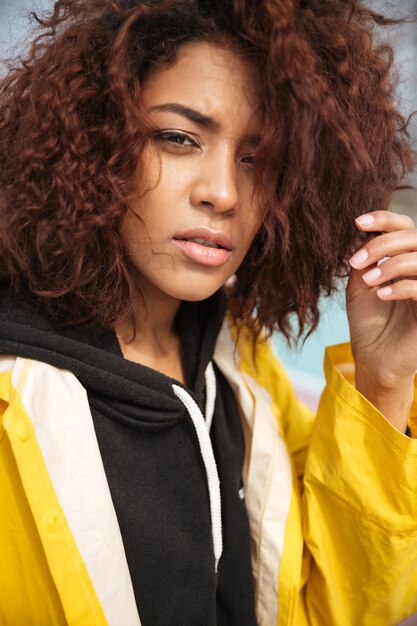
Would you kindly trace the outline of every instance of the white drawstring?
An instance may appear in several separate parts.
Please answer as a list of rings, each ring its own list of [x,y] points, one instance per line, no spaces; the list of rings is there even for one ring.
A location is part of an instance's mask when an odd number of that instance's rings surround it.
[[[205,374],[206,390],[206,403],[205,414],[207,429],[210,432],[213,417],[214,413],[216,396],[216,379],[212,363],[210,362],[207,367]]]
[[[201,411],[195,401],[185,389],[173,383],[172,387],[175,394],[185,406],[190,416],[196,431],[201,453],[206,470],[208,486],[211,518],[213,549],[215,560],[215,570],[217,573],[218,565],[222,552],[223,546],[222,537],[221,504],[220,483],[218,475],[216,463],[212,447],[207,423],[212,421],[215,399],[215,375],[211,365],[211,373],[206,373],[206,407],[210,409],[206,423]]]

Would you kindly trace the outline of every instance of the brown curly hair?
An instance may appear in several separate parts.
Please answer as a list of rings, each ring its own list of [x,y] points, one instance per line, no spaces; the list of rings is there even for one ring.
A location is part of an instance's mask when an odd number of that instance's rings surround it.
[[[376,43],[375,27],[395,23],[370,10],[358,0],[147,0],[58,0],[52,12],[41,17],[33,13],[38,30],[28,53],[0,82],[0,234],[1,280],[31,294],[53,319],[62,324],[78,324],[92,319],[108,328],[132,316],[135,288],[119,231],[133,188],[134,175],[148,137],[140,102],[141,85],[153,68],[174,62],[180,45],[201,40],[235,47],[257,67],[261,85],[263,135],[255,163],[255,190],[267,216],[239,271],[231,299],[231,311],[240,328],[247,325],[255,338],[263,327],[268,333],[278,328],[288,337],[291,331],[290,314],[295,312],[301,329],[314,329],[319,319],[318,300],[334,289],[335,276],[347,271],[347,261],[358,241],[353,218],[366,211],[387,208],[393,190],[414,163],[405,121],[396,107],[391,47]]]

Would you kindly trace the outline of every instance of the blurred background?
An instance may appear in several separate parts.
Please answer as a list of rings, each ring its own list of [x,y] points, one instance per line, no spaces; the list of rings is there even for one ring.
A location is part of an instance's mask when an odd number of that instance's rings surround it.
[[[318,330],[299,349],[289,349],[282,337],[276,336],[274,340],[275,349],[286,368],[300,397],[310,406],[314,408],[317,404],[324,382],[322,367],[324,348],[328,345],[348,341],[348,327],[345,310],[344,295],[344,285],[340,284],[340,291],[330,298],[324,299],[321,304],[322,317]],[[383,0],[368,1],[368,5],[392,17],[410,18],[409,22],[386,30],[383,35],[394,47],[396,54],[396,68],[400,78],[398,94],[400,108],[406,116],[417,110],[417,23],[410,20],[417,17],[417,0],[398,0],[391,2]],[[30,10],[52,7],[52,0],[0,0],[0,59],[15,56],[24,44],[29,25],[28,14]],[[417,221],[417,193],[408,191],[397,194],[393,201],[396,210],[408,213]],[[411,125],[411,131],[417,147],[417,117]],[[402,624],[417,625],[417,615]],[[417,185],[417,178],[415,174],[408,182]],[[5,70],[0,65],[0,72]]]

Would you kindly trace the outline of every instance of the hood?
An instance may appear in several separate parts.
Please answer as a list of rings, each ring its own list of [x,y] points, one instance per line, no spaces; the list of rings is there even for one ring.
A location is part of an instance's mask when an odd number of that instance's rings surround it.
[[[58,328],[39,310],[29,307],[24,298],[3,287],[0,291],[0,353],[38,360],[62,369],[71,370],[87,391],[91,405],[103,414],[134,428],[156,430],[172,427],[186,416],[184,405],[173,389],[173,385],[185,388],[202,410],[205,400],[205,372],[212,357],[217,337],[225,313],[225,293],[221,290],[206,300],[199,302],[183,302],[177,315],[176,324],[181,342],[187,385],[182,385],[177,381],[145,366],[126,360],[123,356],[114,330],[102,329],[91,323],[68,328]]]

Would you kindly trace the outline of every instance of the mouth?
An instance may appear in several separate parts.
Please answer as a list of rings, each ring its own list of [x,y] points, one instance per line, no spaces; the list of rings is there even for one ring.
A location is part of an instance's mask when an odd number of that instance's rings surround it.
[[[220,266],[227,262],[231,256],[233,249],[232,244],[228,236],[223,233],[205,228],[200,228],[176,234],[173,239],[174,243],[180,248],[187,258],[197,264],[209,266]]]
[[[229,251],[233,251],[233,246],[229,236],[221,231],[217,231],[204,227],[199,227],[201,228],[192,229],[178,233],[174,236],[174,240],[190,241],[191,242],[208,247],[220,249],[221,248]]]
[[[222,246],[214,242],[209,241],[201,238],[188,238],[183,240],[191,242],[208,247],[218,249],[222,249]]]

